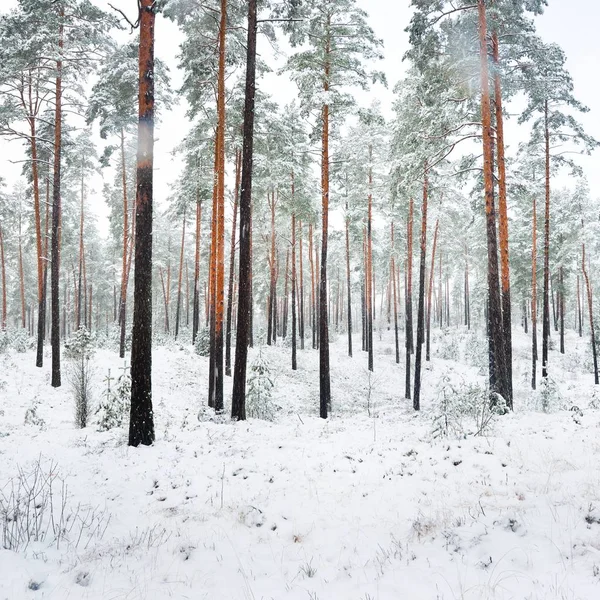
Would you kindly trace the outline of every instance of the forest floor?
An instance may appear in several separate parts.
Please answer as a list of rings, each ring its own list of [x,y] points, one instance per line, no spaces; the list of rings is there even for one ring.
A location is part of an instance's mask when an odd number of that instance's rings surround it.
[[[572,335],[567,340],[567,356],[551,353],[550,365],[555,384],[547,395],[550,413],[541,411],[543,395],[530,393],[529,336],[515,331],[514,371],[515,413],[495,418],[479,436],[480,420],[459,403],[453,412],[441,410],[449,389],[472,400],[485,380],[485,341],[476,335],[454,329],[445,334],[435,330],[431,357],[423,376],[422,412],[415,414],[404,396],[404,350],[400,367],[394,363],[392,332],[375,335],[375,372],[370,378],[357,335],[355,357],[347,358],[345,336],[332,342],[332,418],[318,419],[318,356],[314,350],[299,351],[299,371],[289,369],[289,347],[263,348],[272,368],[277,416],[273,423],[252,419],[238,424],[213,415],[205,406],[207,360],[176,344],[155,348],[153,366],[156,443],[151,447],[129,448],[125,428],[98,433],[93,422],[85,429],[74,428],[74,405],[68,383],[57,389],[50,388],[49,355],[43,369],[35,369],[33,351],[0,355],[0,506],[24,495],[36,472],[38,497],[28,516],[40,538],[47,529],[63,529],[59,544],[49,530],[44,540],[23,544],[15,551],[0,549],[0,600],[38,599],[141,600],[177,599],[246,600],[381,600],[530,599],[591,600],[600,597],[600,414],[589,369],[589,343]],[[108,368],[115,375],[123,363],[114,352],[103,349],[93,354],[95,399],[101,397]],[[15,534],[15,525],[0,512],[0,542]],[[26,411],[35,407],[35,417],[24,424]],[[440,424],[448,423],[449,435],[440,435]]]

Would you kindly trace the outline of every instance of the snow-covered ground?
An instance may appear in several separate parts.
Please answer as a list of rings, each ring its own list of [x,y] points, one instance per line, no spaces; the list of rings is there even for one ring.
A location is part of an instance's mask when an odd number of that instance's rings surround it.
[[[590,408],[594,379],[586,371],[588,344],[573,335],[567,339],[567,357],[552,353],[551,360],[565,408],[548,414],[532,410],[536,403],[529,393],[529,337],[515,332],[515,413],[498,418],[485,436],[436,437],[432,433],[441,380],[452,380],[458,389],[484,379],[476,367],[465,364],[464,354],[481,347],[481,340],[461,334],[463,347],[454,347],[455,330],[445,337],[435,331],[432,362],[425,368],[421,413],[416,415],[404,397],[404,367],[394,364],[391,334],[376,338],[375,374],[369,378],[358,335],[354,359],[346,357],[344,335],[332,345],[333,416],[327,422],[318,418],[317,352],[299,350],[299,370],[290,370],[288,347],[263,348],[275,377],[274,402],[280,407],[275,422],[232,423],[201,408],[206,402],[206,360],[179,346],[157,347],[154,354],[154,399],[157,440],[153,447],[128,448],[125,428],[98,433],[93,423],[84,430],[74,429],[73,402],[68,384],[53,390],[49,384],[49,356],[43,369],[35,369],[33,353],[0,355],[0,491],[5,497],[40,464],[40,472],[53,477],[54,514],[69,529],[58,545],[51,534],[19,551],[0,550],[0,599],[95,599],[325,600],[600,599],[600,411]],[[96,400],[101,396],[108,367],[115,376],[122,363],[113,351],[99,350],[94,354]],[[24,425],[26,410],[35,406],[37,419]],[[573,403],[581,410],[566,410]]]

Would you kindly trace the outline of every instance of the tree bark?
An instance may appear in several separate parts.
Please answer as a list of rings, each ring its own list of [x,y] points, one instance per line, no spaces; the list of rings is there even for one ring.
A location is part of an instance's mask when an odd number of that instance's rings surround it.
[[[414,386],[413,407],[416,411],[420,410],[421,369],[422,355],[422,349],[424,341],[425,309],[424,305],[425,285],[427,222],[428,196],[428,167],[425,163],[424,172],[422,210],[421,238],[420,251],[419,290],[418,305],[417,328],[417,338],[415,362],[415,373]]]
[[[407,224],[407,267],[406,272],[405,317],[406,321],[405,332],[406,363],[405,374],[405,399],[411,399],[411,354],[413,351],[413,334],[412,311],[412,257],[413,235],[413,221],[414,201],[410,197],[409,204],[409,214]]]
[[[578,274],[577,276],[577,326],[579,337],[582,337],[582,313],[580,285],[580,279]]]
[[[235,171],[235,183],[233,213],[233,218],[231,234],[228,292],[226,322],[225,372],[226,376],[231,376],[231,340],[232,318],[234,292],[235,250],[237,216],[239,200],[239,194],[241,171],[241,151],[236,148]]]
[[[240,203],[239,277],[238,306],[234,375],[232,399],[232,419],[246,420],[245,400],[247,356],[251,330],[251,234],[252,223],[251,214],[254,119],[256,60],[257,16],[256,0],[248,0],[247,52],[243,133],[243,146]]]
[[[498,207],[501,277],[501,291],[502,311],[506,376],[507,405],[511,409],[513,408],[512,369],[512,325],[510,279],[509,242],[507,200],[507,190],[502,100],[502,93],[499,66],[499,46],[498,35],[495,30],[492,34],[492,55],[494,66],[494,89],[496,132],[496,140],[499,200]]]
[[[350,252],[349,229],[349,216],[348,203],[346,199],[345,239],[346,247],[346,268],[347,290],[347,317],[348,351],[348,356],[352,358],[352,311],[351,288]]]
[[[544,109],[545,135],[545,209],[544,232],[543,297],[542,363],[542,378],[548,378],[548,358],[550,327],[549,302],[549,260],[550,238],[550,142],[548,118],[548,102],[545,100]]]
[[[498,246],[496,228],[496,217],[494,193],[493,144],[492,133],[487,41],[487,28],[485,0],[478,0],[479,23],[481,107],[484,168],[483,167],[485,196],[487,249],[488,259],[488,303],[489,380],[491,391],[501,395],[509,403],[509,395],[507,371],[505,361],[506,355],[505,351],[503,325],[502,308],[499,284],[498,253]]]
[[[186,221],[186,212],[184,208],[183,219],[182,232],[178,278],[177,298],[175,322],[175,341],[177,338],[179,333],[182,297],[182,285],[184,261],[185,245]]]
[[[536,367],[538,355],[537,352],[537,220],[536,197],[534,194],[533,201],[532,226],[532,289],[531,312],[532,340],[532,376],[531,383],[532,389],[536,390]]]
[[[192,319],[192,344],[195,345],[197,333],[198,333],[200,320],[200,265],[201,243],[201,227],[202,207],[198,186],[197,190],[196,207],[196,227],[195,248],[194,271],[194,279]]]
[[[155,4],[154,0],[140,0],[139,82],[139,112],[137,166],[136,224],[134,287],[134,299],[131,362],[131,407],[129,433],[129,446],[151,445],[155,440],[152,400],[152,233],[153,187],[154,111],[154,46]]]
[[[62,20],[64,16],[64,8],[60,7],[60,14],[61,22],[59,28],[58,52],[55,100],[53,192],[52,227],[52,250],[51,283],[52,316],[51,337],[52,359],[52,372],[51,383],[52,387],[61,387],[60,342],[60,316],[59,293],[60,259],[60,234],[61,212],[61,162],[62,140],[62,56],[64,45],[64,26]]]
[[[564,270],[561,264],[559,271],[559,303],[558,307],[560,314],[560,353],[565,355],[565,344],[564,311]]]
[[[395,358],[396,364],[399,364],[400,360],[399,335],[398,328],[398,309],[397,287],[396,274],[395,259],[394,236],[394,224],[392,220],[391,227],[391,264],[390,268],[391,274],[393,293],[393,304],[394,324],[395,346]]]
[[[4,238],[2,228],[0,224],[0,260],[2,283],[2,310],[1,314],[0,327],[2,331],[6,331],[7,321],[7,300],[6,277],[6,272],[4,248]]]
[[[300,349],[304,351],[305,321],[304,287],[303,272],[303,232],[302,221],[299,221],[299,299],[299,327]]]
[[[373,278],[372,255],[372,154],[372,146],[369,146],[369,164],[368,183],[369,187],[368,202],[367,227],[367,245],[366,249],[367,253],[366,267],[367,313],[367,338],[368,360],[368,367],[369,371],[374,371],[373,358],[373,310],[374,296],[373,287],[374,283]]]
[[[438,219],[435,226],[432,251],[429,283],[427,305],[427,320],[426,343],[426,361],[430,361],[430,340],[431,320],[432,298],[432,293],[434,281],[433,281],[437,241],[439,225],[439,219]]]
[[[292,212],[292,237],[291,260],[291,292],[292,326],[292,370],[297,370],[297,350],[296,327],[296,323],[297,319],[296,314],[296,217],[295,212]],[[292,204],[294,201],[294,185],[293,172],[292,175]]]
[[[121,170],[123,193],[123,239],[122,272],[119,312],[120,338],[120,343],[119,354],[120,358],[124,358],[125,354],[126,324],[126,304],[127,292],[128,272],[129,222],[128,224],[129,214],[126,168],[124,130],[121,128],[120,135],[121,157]]]
[[[586,267],[585,244],[582,244],[582,269],[587,291],[588,306],[590,327],[591,342],[592,348],[594,368],[594,382],[597,386],[599,382],[596,344],[595,339],[595,333],[593,317],[593,312],[592,291]]]

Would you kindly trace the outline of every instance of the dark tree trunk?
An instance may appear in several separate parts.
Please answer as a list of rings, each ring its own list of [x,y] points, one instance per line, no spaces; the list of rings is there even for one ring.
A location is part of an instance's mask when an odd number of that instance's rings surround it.
[[[177,298],[175,322],[175,340],[177,340],[179,333],[182,304],[182,284],[184,263],[185,245],[186,221],[186,214],[184,209],[183,219],[181,244],[178,279]]]
[[[152,240],[153,182],[154,116],[154,33],[155,17],[153,0],[140,0],[139,83],[139,112],[137,166],[136,223],[133,322],[131,360],[131,407],[129,433],[129,445],[136,446],[140,444],[151,445],[155,440],[152,400]]]
[[[406,304],[405,315],[406,320],[405,333],[406,362],[405,395],[405,399],[411,399],[411,354],[413,351],[413,334],[412,311],[412,256],[413,234],[413,217],[414,203],[412,197],[409,201],[409,213],[407,225],[407,258],[406,281],[406,289],[405,300]]]
[[[537,346],[537,218],[536,197],[534,193],[533,200],[532,227],[532,289],[531,312],[532,340],[532,373],[531,386],[534,391],[536,388],[536,374],[538,353]]]
[[[548,119],[548,104],[546,100],[544,107],[545,131],[545,209],[544,232],[543,297],[542,364],[542,378],[548,378],[548,356],[550,329],[549,300],[549,260],[550,238],[550,141]]]
[[[582,308],[580,286],[580,282],[579,275],[577,275],[577,326],[579,337],[582,337]]]
[[[238,309],[232,403],[232,419],[246,420],[245,400],[247,356],[249,343],[251,303],[251,213],[254,118],[255,94],[257,16],[256,0],[248,0],[248,24],[244,114],[243,133],[243,146],[240,201],[239,273]]]
[[[303,235],[302,220],[299,223],[299,279],[300,277],[299,286],[299,325],[300,349],[304,350],[304,342],[305,330],[304,326],[305,322],[304,285],[303,278]]]
[[[348,355],[352,358],[352,311],[351,288],[350,254],[349,227],[348,202],[346,200],[345,240],[346,244],[346,269],[347,291],[347,317],[348,351]]]
[[[366,279],[367,301],[367,338],[368,360],[368,367],[369,371],[374,371],[373,358],[373,328],[374,282],[372,262],[372,195],[371,191],[372,185],[372,167],[370,164],[369,169],[369,186],[368,203],[366,253]],[[371,164],[372,158],[372,147],[369,145],[369,161]]]
[[[393,291],[393,304],[394,324],[395,346],[395,359],[397,365],[400,361],[399,332],[398,331],[398,308],[397,287],[395,261],[394,234],[394,224],[392,221],[391,226],[391,264],[390,268]]]
[[[291,291],[292,325],[292,370],[297,370],[297,360],[296,317],[296,222],[295,211],[292,214],[292,244],[291,259],[292,263],[291,268]],[[292,199],[294,194],[294,189],[293,178],[292,181]]]
[[[430,339],[431,321],[432,299],[432,293],[434,281],[433,281],[437,241],[439,224],[439,220],[436,220],[433,243],[432,252],[430,274],[428,290],[427,307],[427,320],[426,343],[426,361],[430,361]]]
[[[59,30],[59,58],[57,62],[56,92],[55,99],[55,122],[53,192],[52,214],[51,273],[51,299],[52,303],[51,316],[52,320],[51,331],[52,365],[52,376],[51,383],[52,387],[61,387],[60,342],[60,316],[59,293],[60,259],[60,234],[61,212],[61,162],[62,140],[62,61],[61,57],[64,45],[62,20],[64,16],[64,9],[60,8],[61,23]]]
[[[582,244],[582,270],[587,292],[588,305],[590,328],[591,341],[594,369],[594,381],[597,386],[599,383],[597,352],[595,338],[595,331],[593,318],[593,314],[592,291],[586,266],[585,244]]]
[[[0,330],[5,332],[7,323],[7,300],[6,277],[5,257],[4,250],[4,240],[2,228],[0,225],[0,263],[2,282],[2,309],[0,323]]]
[[[422,355],[422,349],[424,342],[425,301],[426,253],[427,223],[428,193],[428,178],[427,165],[425,165],[424,172],[421,236],[420,252],[419,289],[418,306],[416,356],[415,359],[415,372],[414,387],[413,406],[414,410],[420,410],[421,369]]]
[[[563,266],[561,266],[559,272],[559,291],[558,289],[559,297],[559,303],[558,307],[560,314],[560,353],[565,355],[565,345],[564,310],[564,277]]]

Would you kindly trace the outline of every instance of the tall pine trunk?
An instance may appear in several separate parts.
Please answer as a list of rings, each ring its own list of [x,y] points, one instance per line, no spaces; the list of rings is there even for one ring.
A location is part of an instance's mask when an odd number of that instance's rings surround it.
[[[346,250],[346,269],[347,291],[347,317],[348,351],[348,355],[352,358],[352,311],[351,288],[350,252],[349,225],[349,216],[348,203],[346,200],[345,238]]]
[[[193,294],[192,325],[192,344],[195,345],[196,337],[198,333],[200,320],[200,277],[201,231],[202,206],[200,196],[200,191],[198,187],[197,191],[196,206],[195,256],[194,261],[194,283]]]
[[[372,262],[372,166],[369,164],[368,183],[369,187],[368,202],[366,253],[366,294],[367,302],[366,306],[367,316],[367,339],[368,361],[368,367],[369,371],[374,371],[373,358],[373,309],[374,295],[373,290],[374,282]],[[372,147],[369,145],[369,163],[372,161]]]
[[[237,216],[239,200],[239,192],[241,172],[241,151],[236,148],[235,171],[235,186],[234,195],[233,218],[231,234],[230,259],[226,321],[225,358],[225,372],[226,376],[231,376],[231,339],[232,319],[233,301],[234,295],[233,291],[234,283],[235,261],[235,250],[236,234]]]
[[[175,341],[177,338],[179,333],[182,299],[182,285],[184,262],[185,244],[186,222],[186,212],[184,208],[183,218],[181,243],[180,252],[179,270],[178,277],[177,298],[175,322]]]
[[[430,361],[430,340],[431,320],[432,300],[432,296],[435,260],[437,242],[439,225],[439,219],[438,219],[435,226],[432,251],[430,272],[427,302],[427,320],[426,343],[426,361]]]
[[[531,305],[532,350],[532,374],[531,383],[532,389],[536,390],[536,373],[538,353],[537,346],[537,216],[536,197],[534,193],[533,202],[532,227],[532,282]]]
[[[0,224],[0,262],[2,286],[2,307],[0,323],[0,330],[5,332],[7,324],[7,300],[6,277],[6,272],[4,248],[4,237],[2,228]]]
[[[487,301],[488,323],[489,361],[489,374],[490,390],[500,395],[509,402],[509,390],[506,364],[501,297],[499,284],[498,245],[496,227],[496,215],[494,195],[493,141],[492,134],[487,41],[487,25],[485,0],[478,0],[479,18],[480,72],[482,132],[483,150],[483,167],[485,198],[487,248],[488,268],[488,294]]]
[[[303,232],[302,221],[299,221],[299,326],[300,348],[302,350],[304,349],[305,323],[305,314],[304,291],[303,268]]]
[[[395,358],[396,364],[399,364],[400,360],[399,335],[398,326],[398,312],[397,283],[395,260],[394,233],[394,224],[392,221],[391,226],[391,263],[390,267],[393,293],[393,305],[394,325],[395,347]]]
[[[409,204],[409,212],[407,224],[407,267],[406,271],[405,318],[406,319],[405,332],[406,365],[405,370],[405,399],[411,399],[411,354],[413,351],[413,333],[412,310],[412,257],[413,235],[413,223],[414,201],[410,197]]]
[[[52,308],[51,315],[52,319],[51,332],[52,364],[52,374],[51,383],[52,387],[61,387],[60,342],[60,316],[59,293],[60,261],[60,234],[61,212],[61,162],[62,140],[62,54],[64,46],[63,32],[64,28],[62,20],[64,16],[64,10],[61,6],[60,11],[61,22],[59,28],[58,52],[55,101],[54,150],[53,194],[52,213],[52,239],[51,292]]]
[[[247,358],[251,329],[251,292],[252,288],[251,273],[251,231],[252,225],[251,208],[255,92],[256,56],[257,21],[257,9],[256,0],[248,0],[247,52],[243,133],[243,145],[240,202],[239,270],[238,311],[233,388],[232,397],[232,419],[246,420],[245,401]]]
[[[29,115],[28,119],[30,127],[30,142],[32,162],[32,179],[34,198],[34,217],[36,237],[37,270],[38,284],[38,319],[37,336],[36,367],[43,367],[43,349],[45,326],[45,309],[44,284],[43,280],[44,276],[44,256],[42,252],[41,209],[39,182],[39,174],[37,148],[36,118],[33,114],[38,111],[33,107],[31,94],[29,96]],[[29,91],[31,92],[32,82],[31,77],[29,79]]]
[[[152,400],[152,240],[153,182],[154,118],[154,46],[155,4],[154,0],[140,0],[139,82],[139,111],[137,165],[136,223],[133,320],[131,360],[131,406],[129,432],[129,446],[151,445],[155,440]]]
[[[494,95],[496,130],[496,139],[499,201],[498,206],[498,214],[500,250],[501,282],[502,315],[503,323],[505,363],[507,380],[506,385],[507,396],[506,401],[509,408],[513,409],[512,370],[512,328],[509,251],[508,215],[507,206],[507,190],[502,100],[499,58],[499,44],[497,32],[492,32],[492,57],[494,65]]]
[[[417,332],[415,367],[413,406],[414,410],[420,410],[421,370],[422,354],[422,350],[424,342],[425,308],[424,303],[425,299],[426,255],[427,223],[428,195],[428,171],[427,164],[425,164],[424,172],[421,233],[420,248],[419,292],[418,301]]]
[[[544,109],[545,137],[545,204],[544,237],[543,274],[543,312],[542,335],[542,378],[548,378],[548,355],[550,330],[549,297],[549,261],[550,239],[550,142],[548,118],[548,102],[545,100]]]
[[[296,217],[295,212],[292,212],[292,221],[291,225],[292,231],[291,266],[291,298],[292,320],[292,370],[297,370],[297,341],[296,334],[297,322],[296,309]],[[294,186],[293,173],[292,176],[292,204],[294,201]]]
[[[129,222],[128,224],[129,212],[127,186],[124,131],[121,128],[120,135],[121,157],[121,173],[123,193],[123,237],[122,260],[122,273],[119,312],[120,338],[120,343],[119,354],[120,358],[124,358],[125,354],[126,328],[126,309],[128,270]]]
[[[594,369],[594,382],[597,386],[599,382],[596,344],[595,341],[595,334],[593,314],[592,290],[587,271],[586,264],[585,245],[583,242],[582,247],[582,270],[587,292],[588,308],[589,315],[590,331]]]

